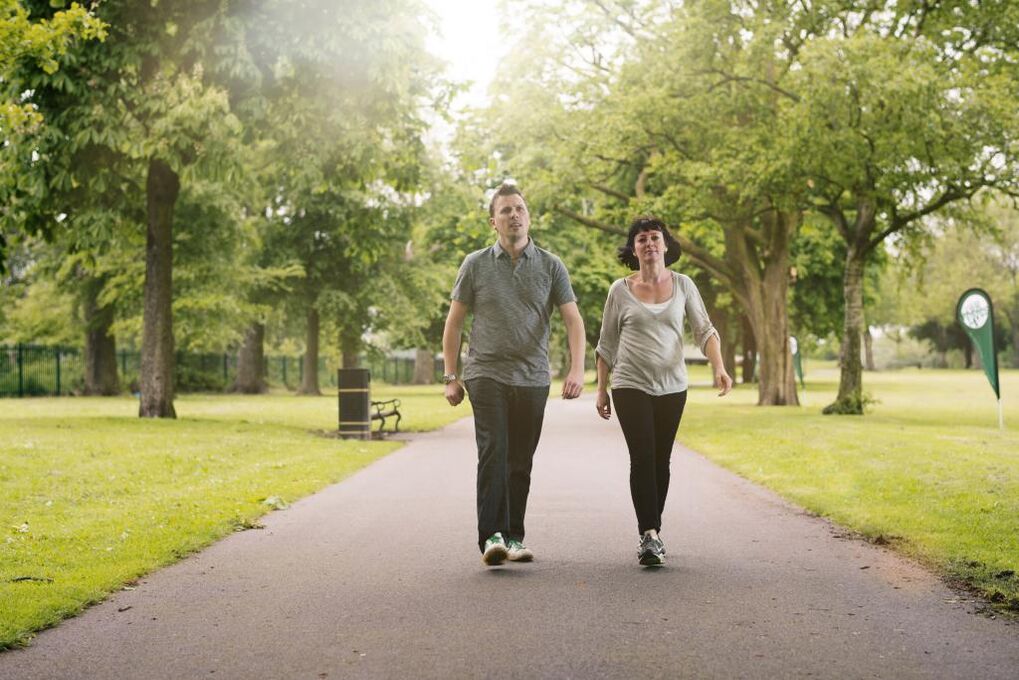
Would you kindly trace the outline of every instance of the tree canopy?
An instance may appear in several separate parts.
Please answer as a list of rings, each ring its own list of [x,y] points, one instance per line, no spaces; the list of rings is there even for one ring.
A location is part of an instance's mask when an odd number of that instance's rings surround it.
[[[173,416],[174,357],[177,350],[238,352],[238,390],[262,391],[265,347],[303,353],[302,392],[317,393],[320,356],[350,367],[372,348],[436,350],[455,267],[466,253],[491,243],[485,193],[506,179],[516,180],[528,198],[535,241],[560,255],[568,265],[592,346],[609,284],[628,271],[614,259],[628,224],[637,214],[655,213],[670,225],[683,248],[679,267],[695,279],[721,335],[723,358],[732,370],[738,355],[762,405],[797,405],[789,335],[840,345],[840,389],[829,413],[861,413],[864,403],[861,352],[870,325],[907,324],[941,338],[949,318],[922,296],[905,304],[892,279],[950,289],[980,266],[1008,274],[989,280],[1014,346],[1019,345],[1013,225],[1019,186],[1019,16],[1014,2],[889,0],[750,1],[554,0],[521,2],[503,15],[513,44],[491,87],[491,103],[458,118],[448,146],[430,138],[431,121],[449,117],[454,85],[425,45],[435,20],[420,0],[328,0],[132,2],[109,0],[90,6],[44,0],[0,0],[0,131],[2,338],[67,343],[77,336],[90,361],[84,391],[105,394],[121,390],[113,357],[117,343],[143,350],[141,415]]]

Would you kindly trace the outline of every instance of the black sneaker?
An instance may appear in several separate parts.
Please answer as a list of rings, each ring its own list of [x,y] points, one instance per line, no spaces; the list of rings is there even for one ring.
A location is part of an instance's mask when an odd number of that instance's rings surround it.
[[[660,566],[664,564],[664,546],[660,540],[648,534],[643,534],[638,550],[638,557],[639,563],[643,566]]]

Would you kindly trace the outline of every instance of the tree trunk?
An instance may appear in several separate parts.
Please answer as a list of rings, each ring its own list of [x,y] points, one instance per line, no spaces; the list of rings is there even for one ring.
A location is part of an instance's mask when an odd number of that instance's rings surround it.
[[[109,396],[119,393],[119,387],[115,339],[109,332],[114,319],[114,310],[113,305],[100,306],[98,300],[105,283],[105,278],[88,276],[81,285],[84,318],[86,326],[84,380],[84,394]]]
[[[788,316],[779,311],[779,305],[785,305],[785,296],[776,291],[772,291],[763,302],[763,317],[756,321],[755,336],[762,339],[759,345],[760,366],[759,364],[758,405],[798,405],[798,400],[795,383],[795,377],[789,343]],[[762,312],[758,310],[754,316],[761,316]],[[786,290],[783,285],[782,294]]]
[[[767,242],[767,256],[761,257],[753,250],[749,239],[737,230],[726,230],[726,255],[739,271],[739,289],[736,293],[747,312],[760,358],[758,369],[758,405],[798,405],[794,371],[789,345],[788,311],[789,261],[791,239],[799,220],[799,214],[770,209],[761,219]]]
[[[343,368],[356,368],[360,366],[361,336],[359,327],[358,329],[342,329],[340,336],[340,342]]]
[[[836,401],[823,409],[824,414],[863,414],[861,343],[863,324],[863,281],[865,253],[854,244],[850,244],[847,250],[843,281],[844,307],[844,318],[839,389]]]
[[[715,328],[719,335],[720,341],[720,351],[725,369],[730,376],[736,376],[735,349],[735,341],[734,334],[731,329],[731,322],[730,315],[724,310],[714,306],[708,308],[709,317],[712,321]]]
[[[876,371],[873,352],[873,338],[868,326],[865,326],[863,337],[863,341],[865,357],[865,369],[868,371]]]
[[[1012,342],[1011,353],[1011,368],[1019,368],[1019,292],[1013,293],[1012,302],[1012,312],[1009,316]]]
[[[413,381],[414,384],[430,384],[434,383],[435,363],[434,356],[430,350],[417,348],[415,352],[415,361]]]
[[[736,369],[736,342],[730,329],[732,324],[726,321],[721,329],[715,327],[719,332],[721,339],[720,347],[723,363],[728,374],[733,377],[734,382],[737,374]]]
[[[757,350],[752,327],[746,314],[742,314],[741,319],[742,365],[742,379],[744,384],[750,384],[754,382],[756,363]]]
[[[255,322],[247,329],[243,343],[238,353],[237,376],[229,391],[250,394],[257,394],[264,393],[269,389],[264,374],[265,365],[264,354],[264,340],[265,328],[263,324]]]
[[[172,324],[172,229],[174,208],[180,188],[179,178],[169,165],[159,159],[150,159],[146,186],[147,204],[147,222],[146,271],[144,290],[144,309],[140,385],[141,389],[139,417],[176,418],[173,404],[174,388],[174,342]]]
[[[310,304],[307,313],[306,344],[306,350],[303,358],[301,384],[296,393],[307,395],[321,395],[318,378],[319,340],[320,327],[318,311]]]
[[[731,315],[723,308],[719,307],[718,300],[717,286],[708,273],[697,276],[694,280],[700,293],[709,317],[719,335],[720,341],[720,351],[726,371],[735,378],[736,374],[735,351],[735,334],[731,328]],[[567,371],[564,371],[560,377],[564,377]]]

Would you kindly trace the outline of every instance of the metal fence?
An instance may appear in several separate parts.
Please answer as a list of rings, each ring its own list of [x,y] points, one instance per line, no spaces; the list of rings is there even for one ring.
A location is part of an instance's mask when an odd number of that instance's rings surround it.
[[[0,345],[0,397],[14,397],[80,394],[84,387],[84,358],[81,349],[19,344],[8,346]],[[236,378],[238,356],[231,354],[177,352],[175,369],[175,389],[180,392],[210,392],[226,390]],[[373,356],[363,358],[361,365],[370,369],[373,381],[391,384],[408,384],[414,380],[414,358]],[[303,357],[267,356],[265,360],[265,376],[270,385],[293,389],[300,385],[304,361]],[[141,360],[139,352],[119,351],[117,355],[118,375],[122,391],[137,391]],[[321,357],[318,362],[319,385],[323,388],[336,387],[336,365]],[[433,377],[437,382],[442,372],[441,360],[433,365]]]
[[[83,365],[80,355],[76,351],[59,348],[49,348],[19,344],[15,346],[0,346],[0,396],[31,396],[53,394],[69,394],[79,389],[83,380]]]

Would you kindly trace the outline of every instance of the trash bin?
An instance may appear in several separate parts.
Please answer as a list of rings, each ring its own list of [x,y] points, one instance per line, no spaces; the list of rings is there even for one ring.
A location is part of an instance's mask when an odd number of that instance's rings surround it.
[[[362,368],[352,368],[346,369],[340,368],[338,372],[338,383],[339,434],[340,438],[371,439],[370,396],[369,392],[370,370]]]

